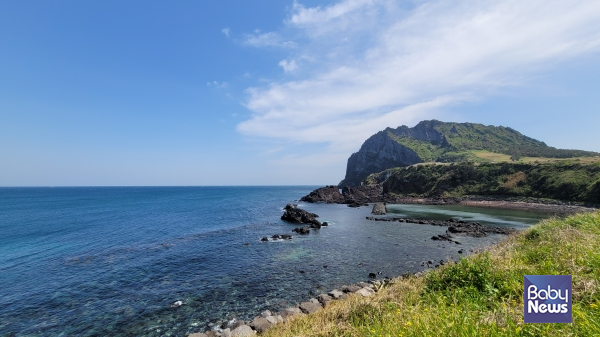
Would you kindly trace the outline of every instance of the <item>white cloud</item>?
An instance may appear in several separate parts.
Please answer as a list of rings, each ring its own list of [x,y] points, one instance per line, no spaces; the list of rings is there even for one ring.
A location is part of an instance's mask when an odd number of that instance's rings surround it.
[[[229,37],[230,29],[228,28],[223,28],[221,32],[228,37]]]
[[[222,82],[215,81],[211,82],[207,82],[207,86],[211,87],[220,88],[224,88],[228,86],[228,83],[226,82]]]
[[[278,33],[274,32],[270,32],[261,34],[260,31],[257,31],[253,34],[246,34],[244,42],[246,44],[255,47],[271,47],[290,48],[294,48],[298,45],[296,43],[290,40],[286,40]]]
[[[295,2],[290,15],[281,31],[249,35],[246,43],[259,47],[281,46],[282,41],[288,41],[296,47],[286,59],[303,58],[302,70],[292,61],[283,60],[279,64],[286,72],[294,71],[296,80],[272,81],[265,86],[249,88],[246,107],[253,112],[252,117],[237,126],[238,131],[246,135],[269,137],[303,143],[322,142],[329,144],[328,151],[347,154],[356,150],[368,136],[389,126],[393,127],[433,117],[444,107],[484,98],[498,88],[520,85],[523,78],[551,69],[572,58],[598,52],[600,45],[600,1],[558,1],[522,0],[474,1],[464,0],[415,2],[409,7],[401,7],[399,2],[383,0],[344,0],[331,6],[307,8]]]
[[[283,71],[287,73],[291,72],[294,72],[298,67],[295,61],[296,60],[286,61],[288,60],[283,60],[279,62],[279,66],[280,66],[285,70]]]

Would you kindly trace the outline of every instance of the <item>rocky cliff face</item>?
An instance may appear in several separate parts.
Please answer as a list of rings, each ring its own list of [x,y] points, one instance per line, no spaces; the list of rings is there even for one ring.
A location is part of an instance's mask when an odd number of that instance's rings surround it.
[[[414,150],[396,141],[394,137],[406,137],[440,146],[449,146],[443,134],[434,129],[434,126],[443,122],[435,121],[424,121],[413,127],[401,126],[395,129],[388,128],[372,136],[364,142],[359,151],[351,155],[348,160],[346,174],[345,178],[339,186],[358,186],[362,180],[372,173],[380,172],[390,168],[407,166],[425,161]]]
[[[422,162],[421,158],[411,149],[398,143],[389,137],[387,131],[381,131],[371,137],[364,142],[359,151],[351,155],[347,164],[346,176],[344,180],[340,185],[345,185],[356,186],[371,173],[382,171],[386,169],[401,166],[406,166]]]
[[[419,122],[413,129],[402,125],[396,129],[388,128],[372,136],[364,142],[359,151],[351,155],[348,161],[345,179],[338,186],[358,186],[369,174],[376,173],[392,168],[407,166],[424,162],[453,162],[482,161],[472,151],[479,150],[510,155],[512,160],[517,160],[522,156],[532,157],[565,158],[598,156],[600,153],[577,150],[556,149],[548,146],[542,142],[526,136],[513,129],[501,126],[484,125],[475,123],[457,123],[432,120]]]

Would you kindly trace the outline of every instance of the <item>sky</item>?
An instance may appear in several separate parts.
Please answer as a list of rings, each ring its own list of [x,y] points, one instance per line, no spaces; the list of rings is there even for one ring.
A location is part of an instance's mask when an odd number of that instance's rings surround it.
[[[0,186],[324,185],[337,183],[344,178],[347,159],[369,136],[387,127],[412,126],[425,119],[508,126],[555,147],[600,151],[600,1],[517,1],[513,0],[481,1],[302,0],[150,1],[95,1],[67,0],[47,2],[22,0],[0,2]]]

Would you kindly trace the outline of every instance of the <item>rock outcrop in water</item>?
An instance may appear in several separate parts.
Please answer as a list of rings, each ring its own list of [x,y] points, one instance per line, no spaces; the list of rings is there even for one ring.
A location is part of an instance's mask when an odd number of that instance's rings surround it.
[[[299,208],[294,204],[287,204],[285,208],[285,212],[281,217],[282,220],[294,223],[302,223],[311,224],[319,227],[320,229],[321,223],[316,219],[318,215],[314,213],[311,213]]]
[[[386,209],[386,207],[384,203],[376,203],[373,207],[371,214],[376,215],[385,215],[387,214]]]
[[[315,202],[338,203],[344,203],[345,200],[343,196],[340,192],[338,186],[329,185],[331,186],[326,186],[315,190],[300,199],[302,201],[313,203]]]
[[[451,219],[443,221],[437,220],[428,220],[408,218],[398,217],[366,217],[367,220],[376,221],[381,221],[407,223],[412,223],[425,225],[442,226],[448,227],[447,232],[459,235],[475,237],[484,237],[490,233],[507,235],[515,232],[515,228],[507,228],[482,225],[478,223],[467,222],[462,220],[458,220]],[[451,241],[451,237],[448,233],[447,235],[439,235],[431,239],[436,240]]]
[[[371,202],[380,202],[384,200],[383,189],[381,185],[366,185],[364,186],[345,186],[341,191],[335,186],[328,186],[316,189],[299,200],[312,203],[319,202],[346,204],[353,207],[359,207]]]

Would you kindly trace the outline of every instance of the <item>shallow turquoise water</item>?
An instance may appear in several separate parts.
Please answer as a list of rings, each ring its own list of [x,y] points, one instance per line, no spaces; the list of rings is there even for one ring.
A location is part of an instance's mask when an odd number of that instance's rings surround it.
[[[420,270],[422,261],[458,258],[458,248],[468,249],[492,243],[502,237],[460,238],[462,246],[447,245],[430,240],[430,236],[444,233],[444,227],[367,221],[371,207],[352,208],[342,205],[300,203],[300,207],[319,214],[321,221],[329,221],[331,225],[285,242],[261,242],[260,237],[291,232],[295,226],[279,220],[284,205],[310,192],[314,186],[296,187],[152,187],[76,188],[0,188],[0,335],[11,334],[18,336],[184,336],[233,317],[249,319],[265,309],[277,310],[342,285],[367,280],[369,272],[380,273],[378,277],[391,276]],[[545,216],[541,214],[450,206],[389,205],[390,216],[406,215],[415,218],[455,218],[502,226],[524,228]],[[176,309],[170,305],[178,299],[186,303]]]

